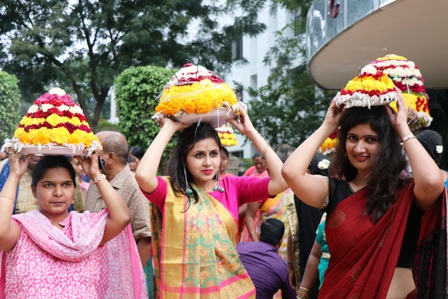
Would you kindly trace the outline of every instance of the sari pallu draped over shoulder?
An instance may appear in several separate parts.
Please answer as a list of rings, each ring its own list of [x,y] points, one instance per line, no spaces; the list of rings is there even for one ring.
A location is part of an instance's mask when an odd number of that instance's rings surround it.
[[[39,210],[13,216],[14,221],[18,223],[22,230],[20,238],[14,249],[7,253],[1,252],[0,293],[0,298],[95,298],[99,299],[114,298],[138,299],[147,297],[145,282],[143,271],[130,225],[122,232],[103,246],[99,247],[108,217],[107,208],[98,213],[82,213],[72,212],[63,222],[65,226],[64,231],[57,229]]]
[[[238,256],[236,248],[237,223],[223,205],[211,196],[199,190],[199,203],[192,202],[188,207],[186,196],[179,197],[174,194],[168,179],[164,177],[167,182],[168,190],[163,216],[157,206],[151,204],[151,210],[153,255],[156,280],[156,298],[227,298],[231,299],[242,298],[255,298],[255,289],[249,276]]]
[[[398,193],[396,200],[386,213],[376,224],[372,223],[370,215],[366,215],[365,206],[367,199],[367,190],[365,189],[359,191],[339,203],[327,219],[326,230],[327,241],[331,255],[329,267],[325,274],[324,283],[319,293],[319,298],[386,298],[387,294],[398,260],[409,213],[414,198],[413,191],[414,184],[411,182]],[[446,298],[446,227],[441,224],[446,222],[446,213],[444,212],[446,204],[445,192],[439,200],[436,207],[426,212],[423,216],[418,251],[422,250],[421,246],[427,242],[425,253],[417,254],[414,272],[415,277],[423,277],[425,273],[424,281],[426,286],[422,289],[422,283],[416,282],[419,294],[418,298]],[[445,270],[442,277],[435,277],[436,271],[440,272],[440,268],[444,266]],[[437,289],[445,295],[438,297],[431,296]],[[435,259],[438,255],[442,266],[435,266]],[[422,256],[427,257],[424,265],[419,262]],[[445,243],[441,244],[437,239],[442,239]]]

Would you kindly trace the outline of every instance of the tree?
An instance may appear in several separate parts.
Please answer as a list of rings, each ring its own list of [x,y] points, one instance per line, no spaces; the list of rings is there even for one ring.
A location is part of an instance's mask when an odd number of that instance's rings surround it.
[[[7,138],[12,138],[14,132],[18,125],[20,118],[20,93],[18,87],[18,79],[14,76],[0,70],[0,121],[1,125],[0,136],[0,142],[3,142]]]
[[[80,0],[76,1],[60,0],[6,0],[1,2],[0,13],[0,40],[3,51],[0,55],[0,67],[20,78],[20,88],[25,98],[34,99],[54,85],[58,85],[75,95],[91,126],[96,126],[115,76],[130,66],[154,65],[180,67],[187,61],[199,62],[206,67],[220,72],[229,68],[232,62],[231,45],[233,40],[246,34],[253,36],[263,31],[266,26],[257,22],[257,12],[266,0],[239,0],[219,1],[179,0],[162,1],[124,0]],[[224,22],[225,16],[229,19],[228,25]],[[232,19],[227,15],[232,12]],[[196,35],[190,36],[196,30]]]
[[[321,123],[334,92],[321,90],[315,85],[306,69],[304,37],[306,21],[305,13],[313,1],[298,1],[276,0],[276,4],[281,5],[296,15],[300,11],[302,17],[287,26],[276,33],[276,44],[268,52],[263,62],[274,70],[268,80],[268,84],[256,90],[248,88],[249,94],[256,99],[249,102],[250,107],[251,119],[254,124],[271,144],[275,147],[285,144],[297,146],[316,129]]]
[[[147,149],[159,131],[157,124],[151,117],[155,112],[155,107],[158,103],[156,99],[163,89],[164,86],[173,75],[171,71],[165,68],[153,66],[148,66],[144,67],[132,67],[122,72],[115,80],[115,90],[118,112],[120,116],[119,126],[122,132],[126,137],[130,145],[136,145]],[[171,141],[162,159],[166,161],[170,150],[173,146]]]

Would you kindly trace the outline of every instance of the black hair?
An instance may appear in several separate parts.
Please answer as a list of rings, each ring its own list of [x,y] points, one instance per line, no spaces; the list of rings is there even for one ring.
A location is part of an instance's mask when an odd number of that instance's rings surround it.
[[[139,159],[142,159],[143,155],[144,157],[145,151],[143,149],[138,146],[131,146],[129,149],[128,154],[131,154]]]
[[[427,129],[422,131],[417,134],[416,135],[416,136],[419,141],[423,146],[431,157],[432,157],[436,164],[440,167],[441,160],[442,156],[442,151],[438,152],[437,151],[437,146],[443,146],[443,142],[442,137],[438,132],[431,130]]]
[[[329,162],[329,158],[320,153],[316,153],[312,159],[309,165],[308,169],[311,174],[317,174],[325,176],[328,176],[329,174],[329,168],[321,169],[319,167],[319,162],[323,161],[324,160],[328,160]]]
[[[223,153],[224,151],[224,153],[228,159],[229,156],[229,153],[227,149],[226,148],[222,146],[220,149]]]
[[[347,156],[346,149],[346,143],[348,132],[351,128],[361,124],[369,124],[372,130],[378,134],[380,146],[376,155],[375,161],[372,161],[372,169],[367,182],[369,194],[366,206],[366,213],[371,216],[373,223],[376,223],[384,214],[394,202],[397,189],[402,188],[405,183],[402,173],[406,166],[405,156],[403,155],[399,137],[395,132],[390,120],[389,116],[384,106],[375,106],[370,108],[362,107],[353,107],[346,110],[341,119],[341,124],[338,136],[338,143],[336,147],[336,152],[332,159],[331,166],[332,173],[336,174],[340,178],[350,182],[357,176],[357,170],[350,162]]]
[[[281,221],[277,219],[273,218],[269,218],[262,222],[260,229],[260,236],[259,240],[262,242],[268,243],[274,245],[274,246],[278,245],[281,241],[283,237],[285,229],[284,223]]]
[[[201,141],[208,138],[212,138],[217,144],[219,149],[222,148],[219,136],[215,129],[208,123],[204,122],[205,123],[193,124],[179,133],[177,143],[173,149],[168,164],[168,170],[170,178],[170,182],[174,192],[177,195],[186,195],[187,186],[186,182],[185,173],[186,172],[188,184],[193,192],[195,203],[197,203],[199,199],[197,192],[191,185],[193,178],[186,166],[187,155],[193,148],[197,141]],[[190,202],[190,198],[189,197],[188,206]]]
[[[253,160],[258,157],[259,157],[263,158],[261,154],[259,152],[255,152],[253,156],[252,157]]]
[[[63,168],[67,169],[69,173],[75,188],[76,186],[76,173],[68,157],[60,156],[45,156],[38,161],[32,172],[32,179],[31,186],[36,186],[40,180],[44,177],[45,173],[48,169]]]

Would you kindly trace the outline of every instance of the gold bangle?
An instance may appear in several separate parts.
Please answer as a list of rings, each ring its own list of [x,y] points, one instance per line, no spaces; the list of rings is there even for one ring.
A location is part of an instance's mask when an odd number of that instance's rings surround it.
[[[0,197],[0,200],[3,200],[11,202],[13,205],[15,201],[9,198],[5,197]]]
[[[268,149],[270,146],[268,143],[267,145],[263,151],[262,156],[261,154],[261,158],[265,160],[266,158],[266,154],[268,150]]]
[[[401,141],[401,145],[404,150],[404,146],[405,142],[411,139],[416,138],[416,136],[412,134],[405,136]]]
[[[99,175],[101,176],[96,177],[93,179],[94,183],[97,183],[102,180],[106,179],[106,175],[104,174]]]

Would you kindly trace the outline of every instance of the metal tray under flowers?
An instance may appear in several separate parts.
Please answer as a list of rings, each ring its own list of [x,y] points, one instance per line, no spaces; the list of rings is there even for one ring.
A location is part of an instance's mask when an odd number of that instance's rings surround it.
[[[228,122],[227,120],[235,117],[236,116],[234,112],[231,108],[220,108],[218,109],[214,109],[210,112],[205,114],[192,114],[182,113],[181,115],[173,117],[175,120],[182,123],[189,124],[201,122],[208,122],[214,127],[218,127]]]
[[[21,150],[21,152],[25,155],[31,154],[38,155],[52,155],[57,156],[55,155],[70,156],[82,156],[86,155],[87,150],[80,148],[70,148],[66,146],[42,146],[28,145],[24,145]]]

